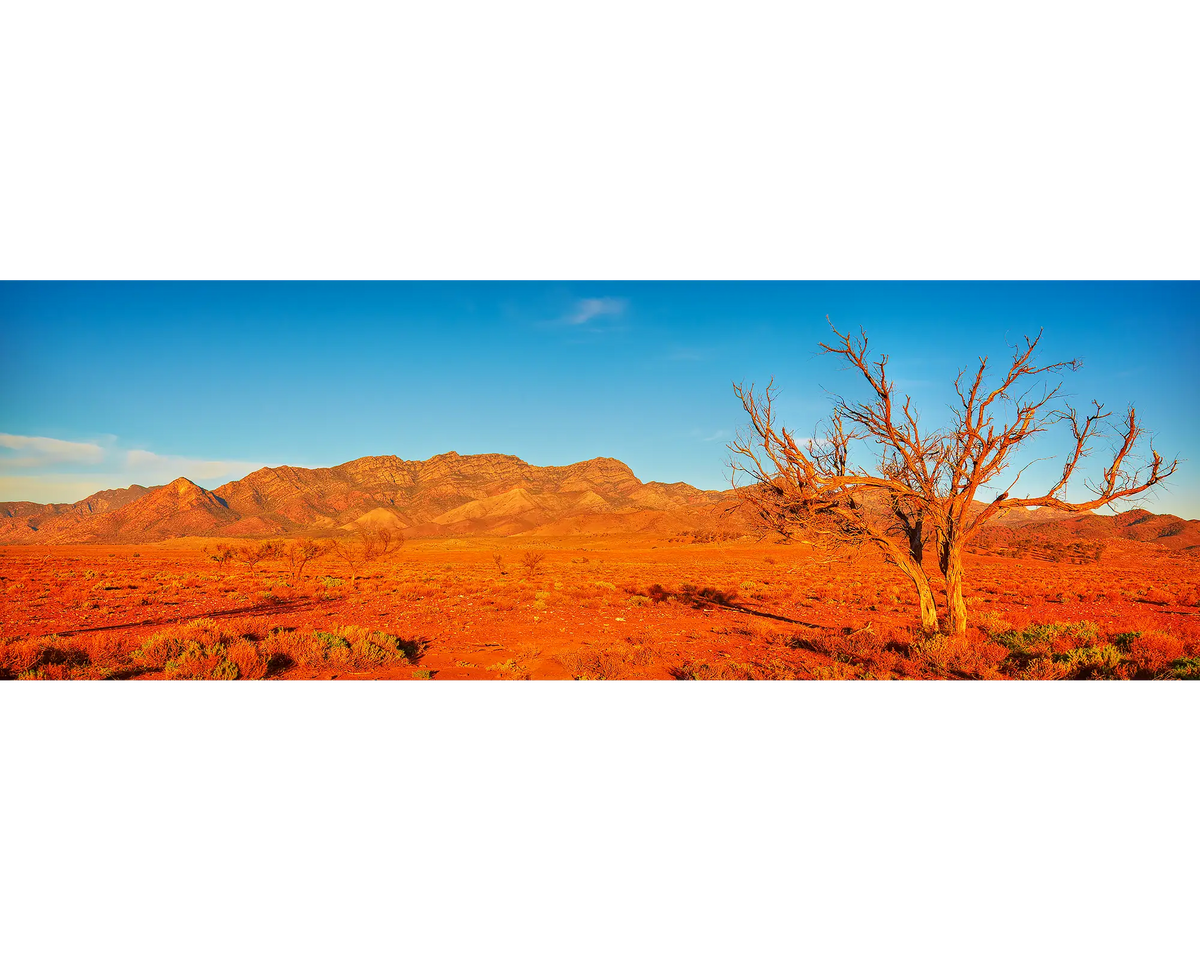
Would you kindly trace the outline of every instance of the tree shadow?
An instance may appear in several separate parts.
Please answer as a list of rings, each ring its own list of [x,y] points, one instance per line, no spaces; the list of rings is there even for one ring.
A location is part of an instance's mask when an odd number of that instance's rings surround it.
[[[679,590],[671,591],[656,583],[648,589],[646,595],[655,602],[663,602],[671,600],[687,604],[698,610],[716,608],[813,629],[822,629],[821,625],[798,620],[779,614],[759,609],[737,601],[737,591],[724,591],[710,587],[698,587],[686,583],[680,585]]]
[[[428,641],[421,638],[411,639],[404,639],[398,637],[395,642],[396,649],[403,653],[408,662],[413,665],[418,665],[422,661],[424,653],[428,646]]]
[[[277,600],[265,601],[241,607],[198,613],[192,615],[164,616],[116,624],[112,624],[59,631],[58,636],[68,636],[150,626],[167,626],[197,619],[212,619],[216,620],[229,619],[234,617],[264,614],[268,612],[279,613],[301,613],[335,601],[308,597],[291,600]]]

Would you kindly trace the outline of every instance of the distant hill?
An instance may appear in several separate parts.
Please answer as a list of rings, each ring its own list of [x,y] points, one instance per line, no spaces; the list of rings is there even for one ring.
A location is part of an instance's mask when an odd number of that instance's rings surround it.
[[[39,504],[25,501],[0,503],[0,542],[70,542],[70,532],[94,518],[119,509],[160,488],[134,485],[127,488],[101,491],[73,504]]]
[[[1134,509],[1111,515],[1091,513],[1076,514],[1040,509],[1032,511],[1011,511],[1004,523],[995,524],[997,528],[1012,531],[1013,535],[1037,537],[1050,541],[1068,541],[1118,539],[1153,544],[1169,549],[1188,550],[1200,547],[1200,521],[1183,519],[1173,515],[1157,515],[1143,509]],[[989,531],[995,540],[997,532]]]
[[[1115,529],[1120,531],[1120,536],[1134,540],[1151,541],[1168,546],[1190,548],[1200,545],[1200,522],[1193,520],[1186,520],[1173,515],[1156,515],[1144,510],[1131,510],[1113,517],[1101,518],[1111,520]]]
[[[208,492],[183,477],[162,487],[106,491],[72,505],[0,504],[0,543],[89,543],[149,542],[182,536],[267,536],[326,535],[364,521],[396,526],[410,537],[508,535],[537,532],[681,531],[718,522],[719,507],[732,502],[731,494],[700,490],[687,484],[641,483],[626,464],[611,458],[598,458],[566,466],[535,467],[514,456],[494,454],[463,456],[451,452],[423,461],[406,461],[393,456],[367,457],[329,468],[268,467]]]
[[[0,503],[0,543],[149,543],[182,536],[247,537],[327,536],[365,522],[395,526],[410,538],[438,537],[636,533],[665,538],[721,539],[753,531],[745,511],[730,511],[737,503],[736,493],[701,490],[684,483],[641,482],[627,465],[612,458],[598,458],[564,466],[534,466],[514,456],[495,454],[461,456],[452,451],[424,461],[406,461],[394,456],[366,457],[328,468],[268,467],[209,491],[182,477],[164,486],[101,491],[75,504]],[[1136,509],[1115,515],[1079,514],[1041,508],[1002,513],[983,535],[994,542],[1026,537],[1048,542],[1114,538],[1149,543],[1169,549],[1200,548],[1200,522]]]

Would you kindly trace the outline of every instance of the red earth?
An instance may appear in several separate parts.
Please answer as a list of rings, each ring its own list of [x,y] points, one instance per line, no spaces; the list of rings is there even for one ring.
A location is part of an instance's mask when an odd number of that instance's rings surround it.
[[[6,546],[0,549],[0,677],[34,679],[368,679],[565,679],[1200,678],[1200,596],[1195,553],[1131,541],[1107,541],[1099,561],[1089,549],[1013,553],[1004,546],[968,556],[970,629],[965,640],[917,631],[914,592],[902,576],[867,549],[848,555],[827,554],[809,546],[749,540],[688,544],[644,537],[581,536],[556,539],[502,538],[418,540],[353,572],[329,553],[317,557],[296,577],[276,558],[255,565],[209,560],[213,541],[191,538],[141,545]],[[544,557],[530,569],[522,559],[538,552]]]

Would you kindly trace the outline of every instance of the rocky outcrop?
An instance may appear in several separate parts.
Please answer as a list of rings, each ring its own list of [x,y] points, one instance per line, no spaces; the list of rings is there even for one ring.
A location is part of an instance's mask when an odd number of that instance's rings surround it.
[[[746,514],[728,509],[736,502],[736,494],[701,490],[684,483],[641,482],[626,464],[611,458],[597,458],[564,466],[534,466],[514,456],[491,454],[464,456],[451,452],[422,461],[406,461],[394,456],[364,457],[331,468],[267,467],[209,491],[183,478],[162,487],[102,491],[74,504],[0,503],[0,543],[147,542],[181,536],[271,537],[331,535],[364,522],[394,526],[410,537],[540,534],[551,536],[621,532],[673,536],[720,528],[738,534],[752,528]],[[1174,549],[1200,547],[1200,522],[1138,509],[1115,515],[1077,514],[1044,508],[1005,512],[992,525],[996,536],[1056,539],[1122,538]]]
[[[451,452],[423,461],[406,461],[394,456],[366,457],[328,468],[273,467],[260,470],[208,492],[183,478],[161,488],[108,491],[107,503],[121,506],[89,512],[88,503],[104,496],[100,494],[74,505],[5,504],[9,511],[0,515],[0,542],[142,542],[188,535],[235,536],[320,535],[365,521],[396,526],[415,536],[525,533],[550,524],[582,529],[596,524],[571,522],[574,517],[609,516],[617,527],[631,525],[616,518],[637,515],[640,529],[666,514],[687,515],[695,527],[697,512],[723,502],[728,496],[682,484],[642,483],[622,461],[598,458],[565,466],[536,467],[514,456],[494,454],[463,456]],[[66,510],[76,519],[58,526],[52,520]]]
[[[83,542],[73,540],[73,532],[87,527],[96,517],[121,509],[148,494],[162,488],[133,485],[126,488],[100,491],[74,504],[39,504],[28,502],[12,502],[0,503],[0,542]]]

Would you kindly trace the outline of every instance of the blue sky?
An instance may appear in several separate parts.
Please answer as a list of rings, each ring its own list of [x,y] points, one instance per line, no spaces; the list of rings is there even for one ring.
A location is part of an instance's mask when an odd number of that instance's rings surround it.
[[[945,419],[954,374],[982,354],[1001,361],[1012,353],[1006,345],[1044,328],[1041,355],[1048,360],[1082,357],[1083,369],[1065,375],[1067,395],[1077,406],[1098,399],[1118,413],[1132,402],[1164,455],[1186,459],[1169,488],[1142,504],[1155,511],[1200,516],[1197,408],[1200,361],[1200,283],[1084,283],[642,282],[388,283],[0,283],[0,500],[72,501],[106,487],[159,483],[184,475],[209,488],[265,465],[325,466],[376,453],[421,460],[446,451],[511,453],[540,466],[609,455],[627,462],[642,480],[685,481],[708,489],[728,486],[727,443],[745,419],[730,382],[777,380],[785,423],[807,436],[829,408],[828,389],[864,397],[853,378],[816,346],[828,333],[826,314],[841,328],[864,327],[931,426]],[[1063,433],[1051,431],[1030,448],[1030,458],[1060,453]],[[1055,470],[1048,462],[1030,470],[1028,495]]]

